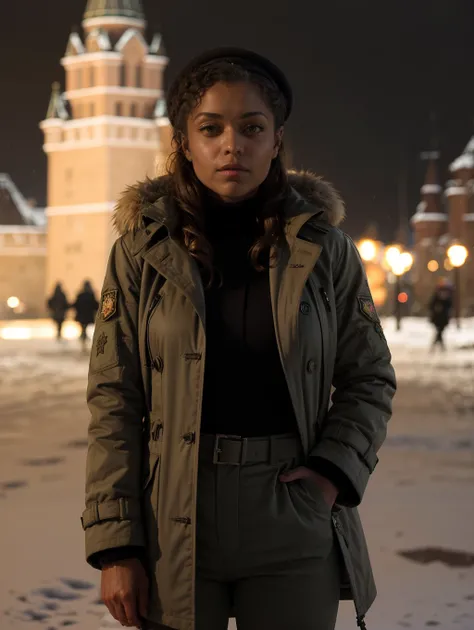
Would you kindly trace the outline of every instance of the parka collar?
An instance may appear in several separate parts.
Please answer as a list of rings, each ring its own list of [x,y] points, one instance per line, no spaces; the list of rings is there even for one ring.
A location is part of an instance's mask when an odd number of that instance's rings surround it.
[[[121,236],[133,231],[136,234],[142,230],[154,232],[160,227],[166,227],[168,232],[172,233],[178,224],[178,214],[172,198],[170,196],[170,179],[168,175],[154,179],[148,179],[133,186],[128,187],[119,200],[114,212],[113,221],[117,231]],[[332,185],[321,178],[307,171],[289,171],[289,182],[292,188],[292,193],[285,208],[286,225],[285,231],[290,241],[294,239],[303,225],[312,217],[316,216],[331,226],[338,226],[345,218],[345,206],[339,194]]]
[[[123,235],[133,231],[132,252],[137,255],[141,250],[143,258],[163,276],[177,286],[191,301],[205,329],[206,320],[204,291],[198,268],[194,260],[187,255],[182,245],[175,238],[167,238],[176,229],[179,215],[169,194],[169,178],[160,178],[156,180],[150,180],[128,189],[118,204],[114,218],[116,229]],[[344,205],[338,194],[330,184],[308,173],[290,173],[292,191],[285,208],[285,233],[288,247],[279,252],[277,265],[270,269],[270,289],[278,342],[282,355],[289,351],[285,342],[292,337],[289,332],[283,333],[292,324],[286,320],[291,304],[297,304],[305,283],[321,252],[321,245],[297,237],[300,230],[310,219],[315,218],[325,231],[340,223],[344,216]],[[163,238],[153,239],[154,245],[149,246],[153,236],[163,229]]]

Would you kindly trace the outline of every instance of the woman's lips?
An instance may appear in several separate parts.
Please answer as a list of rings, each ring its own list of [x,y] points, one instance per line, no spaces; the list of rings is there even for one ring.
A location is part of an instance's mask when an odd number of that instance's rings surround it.
[[[236,167],[230,166],[219,170],[218,172],[223,174],[225,177],[229,177],[233,178],[242,176],[244,174],[249,172],[248,170],[240,167]]]

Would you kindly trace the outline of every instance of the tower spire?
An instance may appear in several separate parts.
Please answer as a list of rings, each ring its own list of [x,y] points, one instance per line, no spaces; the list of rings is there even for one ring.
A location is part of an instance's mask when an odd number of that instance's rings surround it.
[[[52,85],[52,91],[47,113],[46,119],[60,119],[65,120],[69,118],[68,114],[60,89],[60,83],[55,81]]]
[[[421,188],[422,202],[424,205],[424,213],[433,213],[438,214],[443,212],[441,200],[442,187],[439,182],[438,167],[438,161],[440,157],[439,151],[435,150],[426,151],[421,154],[421,159],[425,162],[427,162],[427,166],[424,183]]]
[[[443,212],[441,201],[441,197],[442,189],[439,181],[438,164],[440,158],[439,143],[439,137],[436,112],[432,111],[430,114],[430,149],[421,153],[421,158],[427,165],[424,184],[421,189],[422,198],[425,206],[425,213],[439,213]]]
[[[105,17],[119,17],[133,19],[144,20],[145,18],[144,12],[141,4],[141,0],[89,0],[85,11],[84,20]]]
[[[439,136],[438,117],[436,111],[430,111],[430,117],[431,145],[430,150],[434,152],[439,152]]]

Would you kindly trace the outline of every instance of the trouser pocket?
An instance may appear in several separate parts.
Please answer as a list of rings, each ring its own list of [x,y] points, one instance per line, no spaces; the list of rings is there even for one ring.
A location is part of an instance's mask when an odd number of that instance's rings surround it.
[[[281,474],[299,466],[299,461],[288,461],[275,466],[257,467],[244,471],[240,478],[239,533],[243,548],[251,549],[254,554],[269,563],[292,561],[296,559],[306,559],[326,558],[331,551],[333,543],[333,533],[331,523],[331,510],[317,490],[310,488],[298,481],[287,483],[280,481]]]
[[[308,504],[312,508],[319,513],[327,514],[326,515],[329,520],[331,514],[331,508],[326,501],[322,491],[315,481],[310,478],[301,478],[294,483],[293,489],[300,493],[302,497]]]

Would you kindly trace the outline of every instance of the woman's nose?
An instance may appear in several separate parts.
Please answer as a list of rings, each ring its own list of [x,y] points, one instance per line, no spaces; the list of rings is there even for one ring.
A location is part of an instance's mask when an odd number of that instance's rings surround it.
[[[224,144],[223,144],[226,155],[242,155],[243,149],[241,139],[239,134],[233,129],[228,129],[224,135]]]

